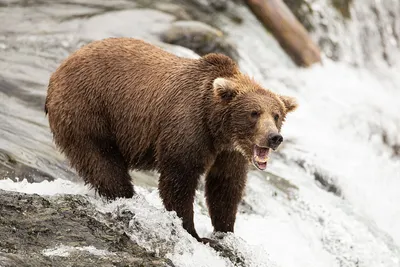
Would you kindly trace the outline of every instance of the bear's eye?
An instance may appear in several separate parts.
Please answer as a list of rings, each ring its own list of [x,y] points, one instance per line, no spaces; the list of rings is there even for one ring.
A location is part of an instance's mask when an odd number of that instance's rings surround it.
[[[278,122],[279,118],[279,115],[277,114],[275,114],[274,117],[275,122]]]
[[[233,94],[235,93],[229,92],[225,92],[221,93],[221,96],[220,96],[222,100],[227,101],[228,101],[232,100],[235,95]]]
[[[260,112],[258,111],[252,111],[251,113],[251,117],[255,119],[259,117],[260,116]]]

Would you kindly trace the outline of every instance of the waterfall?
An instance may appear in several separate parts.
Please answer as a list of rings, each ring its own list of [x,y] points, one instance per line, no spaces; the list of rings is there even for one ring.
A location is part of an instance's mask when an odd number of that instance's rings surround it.
[[[400,2],[396,0],[307,0],[300,1],[284,0],[295,12],[300,21],[305,25],[322,48],[328,58],[350,63],[359,66],[370,66],[395,65],[399,61],[400,35]]]

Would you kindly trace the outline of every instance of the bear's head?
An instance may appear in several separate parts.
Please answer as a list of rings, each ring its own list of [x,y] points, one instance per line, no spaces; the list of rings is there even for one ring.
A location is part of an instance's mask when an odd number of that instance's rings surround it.
[[[252,79],[244,74],[238,74],[233,77],[225,78],[221,77],[217,78],[213,81],[214,115],[212,120],[214,123],[214,129],[219,132],[221,137],[228,141],[230,147],[240,152],[260,170],[266,169],[270,150],[276,150],[283,140],[280,131],[287,113],[294,111],[297,106],[296,100],[291,97],[279,95],[263,88]]]

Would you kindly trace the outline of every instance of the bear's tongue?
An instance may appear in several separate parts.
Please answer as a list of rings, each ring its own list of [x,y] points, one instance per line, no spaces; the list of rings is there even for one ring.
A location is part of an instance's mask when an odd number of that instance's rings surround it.
[[[260,170],[265,170],[267,166],[268,157],[269,153],[269,148],[260,147],[256,145],[255,144],[253,151],[253,164]]]

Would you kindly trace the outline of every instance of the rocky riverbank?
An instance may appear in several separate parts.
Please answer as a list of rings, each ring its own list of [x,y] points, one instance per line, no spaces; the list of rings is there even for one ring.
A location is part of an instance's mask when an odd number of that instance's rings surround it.
[[[171,261],[156,256],[133,242],[122,229],[121,222],[112,219],[106,214],[98,213],[93,207],[83,196],[75,195],[67,195],[51,197],[45,197],[34,194],[25,194],[0,190],[0,267],[22,267],[26,266],[35,267],[55,266],[59,267],[68,266],[152,266],[156,267],[167,266],[174,266]]]

